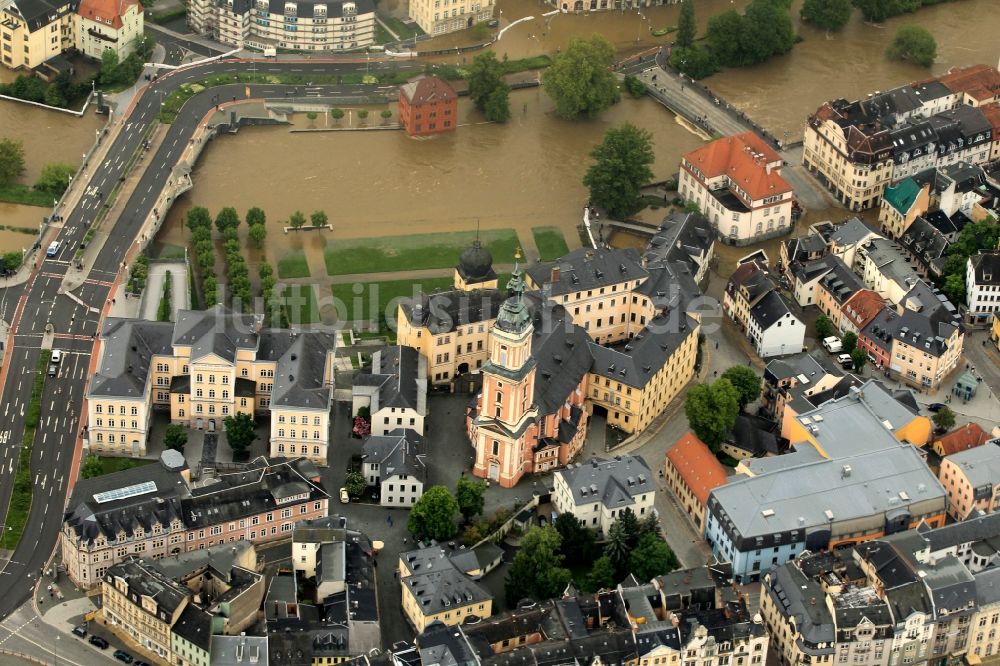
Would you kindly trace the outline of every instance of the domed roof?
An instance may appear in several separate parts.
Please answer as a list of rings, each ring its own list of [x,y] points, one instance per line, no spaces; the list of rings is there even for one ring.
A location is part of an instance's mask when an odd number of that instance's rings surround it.
[[[494,276],[492,266],[492,257],[489,251],[484,248],[477,238],[472,245],[461,253],[458,269],[463,278],[467,281],[481,281]]]

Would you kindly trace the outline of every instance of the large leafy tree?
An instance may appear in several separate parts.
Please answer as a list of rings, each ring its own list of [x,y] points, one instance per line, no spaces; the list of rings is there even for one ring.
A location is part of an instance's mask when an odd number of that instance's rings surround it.
[[[246,222],[248,226],[253,226],[258,224],[262,225],[266,223],[266,216],[264,211],[258,207],[251,207],[246,214]]]
[[[95,455],[88,455],[81,467],[80,474],[82,478],[87,479],[96,477],[103,474],[103,469],[101,461],[99,457]]]
[[[455,497],[464,520],[468,522],[476,515],[482,514],[485,506],[485,495],[486,485],[485,481],[461,475],[456,486]]]
[[[696,34],[695,8],[693,0],[682,0],[677,28],[676,46],[682,48],[688,48],[693,45]]]
[[[556,56],[551,66],[545,70],[543,77],[545,91],[555,102],[557,114],[563,118],[574,119],[582,116],[594,118],[619,100],[618,84],[611,69],[615,58],[614,47],[605,39],[597,34],[589,39],[572,39],[564,52]]]
[[[713,452],[717,452],[735,423],[739,410],[739,393],[728,379],[721,378],[710,384],[701,384],[692,388],[685,397],[685,412],[692,430]]]
[[[932,4],[938,0],[853,0],[853,4],[861,10],[866,21],[873,22],[881,22],[893,16],[917,10],[924,4]]]
[[[604,552],[615,569],[617,575],[622,574],[626,571],[629,557],[631,550],[628,543],[629,539],[625,529],[620,521],[614,521],[608,530]]]
[[[795,40],[794,31],[786,4],[780,0],[752,0],[743,15],[732,9],[712,17],[709,21],[706,37],[714,55],[722,65],[733,67],[752,65],[762,62],[773,55],[785,53],[792,48]]]
[[[629,570],[639,581],[649,581],[658,576],[667,574],[678,567],[678,559],[665,541],[653,534],[647,534],[641,538],[640,542],[632,552],[629,558]]]
[[[505,583],[505,589],[508,605],[516,605],[521,599],[529,598],[540,601],[554,597],[561,594],[571,579],[570,571],[563,566],[563,556],[560,551],[561,547],[561,538],[558,531],[552,525],[544,527],[533,527],[522,537],[520,547],[514,558]]]
[[[188,436],[186,428],[183,425],[172,423],[165,428],[164,443],[164,447],[182,452],[187,442]]]
[[[477,108],[486,115],[487,119],[496,122],[504,122],[510,118],[509,97],[509,88],[503,79],[503,66],[493,51],[487,51],[474,57],[473,61],[469,69],[468,83],[469,87],[469,95]]]
[[[853,8],[850,0],[804,0],[800,13],[801,19],[829,31],[836,31],[842,29],[849,20]]]
[[[728,369],[722,374],[722,378],[729,380],[738,393],[738,403],[740,411],[744,410],[747,405],[757,400],[761,393],[762,383],[761,378],[750,368],[746,366],[733,366]]]
[[[595,533],[587,527],[571,511],[559,515],[553,523],[555,528],[560,534],[562,542],[562,552],[565,556],[567,564],[571,566],[577,566],[589,563],[593,560],[595,549]]]
[[[603,589],[609,589],[615,586],[616,576],[616,570],[609,557],[605,555],[596,559],[586,579],[586,588],[593,592]]]
[[[937,47],[936,42],[931,34],[926,28],[916,25],[904,25],[897,29],[893,39],[886,51],[886,55],[892,60],[906,60],[925,67],[933,66],[937,53]]]
[[[240,225],[240,219],[235,208],[231,207],[223,207],[216,217],[215,222],[216,228],[221,234],[225,234],[228,228],[235,230]]]
[[[353,470],[346,474],[345,479],[345,487],[350,497],[360,497],[367,486],[364,476],[360,472]]]
[[[945,406],[933,415],[932,419],[937,429],[943,432],[953,427],[956,422],[956,415],[949,407]]]
[[[816,320],[814,325],[814,329],[817,337],[822,340],[833,335],[835,329],[832,321],[827,315],[819,315]]]
[[[256,434],[254,430],[254,422],[252,416],[244,412],[240,412],[233,416],[228,416],[223,419],[228,443],[235,453],[241,453],[245,452],[256,438]]]
[[[627,123],[608,130],[602,142],[592,150],[591,156],[595,161],[584,176],[583,183],[589,188],[591,201],[605,209],[612,218],[623,219],[637,211],[641,206],[640,192],[642,187],[653,178],[651,167],[654,157],[650,132]]]
[[[852,331],[848,331],[841,337],[842,349],[842,353],[851,354],[853,353],[857,346],[858,338],[857,334]]]
[[[69,164],[63,163],[50,163],[43,166],[40,176],[34,186],[35,189],[56,196],[62,195],[69,185],[70,179],[76,171],[75,167]]]
[[[427,489],[411,509],[408,520],[407,529],[417,537],[426,537],[437,540],[443,540],[453,538],[459,529],[455,520],[460,511],[458,503],[446,487],[439,485]]]
[[[20,141],[5,138],[0,140],[0,185],[8,185],[12,183],[22,176],[25,170],[25,161],[23,145]]]
[[[670,65],[678,71],[694,79],[699,79],[709,76],[719,70],[714,53],[699,45],[695,45],[691,47],[679,47],[672,50],[670,57]]]

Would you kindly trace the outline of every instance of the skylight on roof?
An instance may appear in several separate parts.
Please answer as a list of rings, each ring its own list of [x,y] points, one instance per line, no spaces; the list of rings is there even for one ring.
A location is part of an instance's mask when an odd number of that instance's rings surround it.
[[[142,483],[98,493],[94,494],[94,500],[99,503],[102,503],[124,499],[157,491],[156,483],[152,481],[147,481]]]

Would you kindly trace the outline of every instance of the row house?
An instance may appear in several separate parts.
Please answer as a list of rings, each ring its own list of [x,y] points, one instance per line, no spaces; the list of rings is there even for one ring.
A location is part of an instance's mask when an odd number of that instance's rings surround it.
[[[1000,313],[1000,250],[993,251],[981,251],[977,254],[968,258],[966,272],[966,290],[967,322],[977,325],[989,324],[994,317]]]
[[[767,272],[766,267],[759,259],[750,259],[740,264],[732,274],[727,284],[723,301],[723,310],[740,328],[761,358],[802,352],[806,326],[791,310],[788,304],[780,294]]]
[[[360,409],[368,409],[372,435],[385,435],[401,427],[412,430],[423,436],[428,411],[427,402],[427,360],[414,348],[400,345],[379,348],[372,352],[370,365],[354,376],[352,391],[352,413],[357,415]]]
[[[964,161],[980,164],[989,162],[995,140],[992,123],[979,107],[984,103],[978,97],[995,101],[995,96],[984,93],[1000,82],[1000,75],[995,68],[977,65],[954,70],[935,80],[904,86],[854,101],[839,99],[824,103],[808,120],[804,140],[803,163],[826,185],[839,201],[853,210],[863,210],[879,204],[885,188],[893,182],[927,169]]]
[[[972,424],[959,430],[963,440],[975,445],[942,457],[939,474],[940,481],[949,494],[949,515],[956,521],[966,520],[982,514],[990,514],[1000,510],[1000,440],[990,440],[988,434]]]
[[[708,447],[695,435],[689,432],[683,435],[666,454],[664,465],[664,476],[667,486],[674,495],[687,517],[699,533],[703,532],[709,494],[713,489],[727,482],[728,478],[726,470]]]
[[[189,470],[181,454],[167,449],[158,463],[77,482],[64,516],[60,542],[62,560],[74,584],[88,588],[97,585],[110,567],[132,555],[155,560],[182,553],[245,540],[255,544],[288,537],[294,521],[326,515],[328,500],[314,465],[305,459],[271,464],[261,457],[242,472],[219,475],[214,483],[199,486],[192,483]]]
[[[218,306],[206,311],[179,311],[176,323],[110,318],[101,332],[98,370],[88,384],[86,438],[89,450],[106,455],[145,455],[152,410],[168,411],[172,422],[211,432],[221,429],[225,418],[239,413],[270,416],[270,453],[274,456],[306,456],[318,464],[326,465],[330,426],[329,406],[332,395],[336,336],[328,333],[262,329],[260,318],[230,313]]]
[[[863,280],[865,287],[874,291],[891,303],[895,304],[900,302],[904,296],[921,277],[909,256],[897,242],[878,237],[866,241],[857,251],[853,268],[856,274]]]
[[[677,191],[683,199],[695,203],[713,225],[718,235],[728,244],[745,245],[788,233],[792,230],[797,213],[793,189],[781,175],[782,158],[756,134],[748,131],[742,134],[717,139],[704,146],[684,155],[681,161]]]

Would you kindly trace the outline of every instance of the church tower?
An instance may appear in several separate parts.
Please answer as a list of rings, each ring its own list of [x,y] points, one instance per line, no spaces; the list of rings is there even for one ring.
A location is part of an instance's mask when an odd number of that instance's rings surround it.
[[[474,474],[494,481],[505,487],[512,487],[532,465],[532,444],[537,438],[537,407],[534,402],[534,390],[536,363],[531,354],[533,327],[531,315],[523,295],[524,283],[517,263],[508,286],[510,296],[503,304],[489,335],[488,346],[489,357],[482,369],[483,382],[475,419],[476,459]]]

